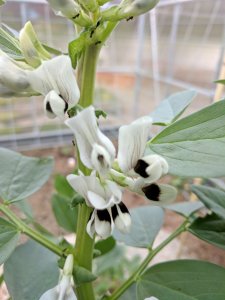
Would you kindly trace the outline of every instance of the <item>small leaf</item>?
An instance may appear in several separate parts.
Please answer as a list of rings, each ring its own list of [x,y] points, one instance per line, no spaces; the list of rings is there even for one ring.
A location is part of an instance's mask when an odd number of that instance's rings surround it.
[[[15,226],[11,223],[2,218],[0,218],[0,265],[4,263],[10,256],[15,249],[17,245],[20,235],[20,234]]]
[[[224,283],[225,279],[225,269],[214,264],[202,261],[194,260],[179,260],[175,261],[167,262],[155,265],[147,270],[138,281],[137,286],[137,299],[142,300],[148,297],[153,296],[161,300],[221,300],[225,299],[225,287]]]
[[[95,248],[93,249],[98,250],[100,251],[100,255],[103,255],[109,252],[116,246],[116,242],[114,238],[112,236],[104,240],[100,240],[95,244]]]
[[[164,213],[162,208],[154,206],[144,206],[133,209],[130,211],[131,215],[132,224],[130,232],[126,234],[123,234],[116,230],[113,235],[114,235],[115,239],[125,243],[126,245],[136,247],[143,248],[147,248],[151,247],[153,243],[156,236],[161,228],[163,224],[164,218]]]
[[[15,59],[20,59],[20,60],[24,58],[21,52],[18,40],[10,34],[5,30],[1,28],[0,29],[0,49],[6,53],[10,56]]]
[[[190,232],[199,238],[216,246],[225,250],[225,219],[221,218],[215,214],[211,214],[213,215],[207,215],[207,216],[203,218],[199,218],[194,221],[188,229],[189,233]]]
[[[194,213],[200,209],[204,207],[204,205],[199,201],[192,201],[194,202],[188,201],[190,202],[184,202],[168,205],[163,208],[171,210],[185,217],[189,217],[190,216]]]
[[[193,100],[193,99],[196,95],[196,91],[188,90],[190,91],[185,91],[173,94],[161,102],[157,108],[150,114],[153,120],[153,124],[156,124],[165,126],[174,122],[185,110],[190,104]]]
[[[74,195],[74,191],[66,179],[63,175],[57,174],[54,178],[54,186],[55,188],[58,193],[59,194],[69,198],[72,198]]]
[[[70,200],[67,200],[69,199],[58,194],[57,194],[52,197],[52,208],[57,222],[61,227],[70,232],[75,232],[77,224],[77,216],[78,212],[77,208],[71,208],[71,205]]]
[[[175,175],[187,177],[202,177],[207,178],[225,176],[225,170],[225,100],[221,100],[187,117],[177,121],[163,130],[149,142],[149,148],[146,152],[151,154],[155,153],[163,156],[167,161],[169,165],[169,172]]]
[[[93,273],[86,269],[80,266],[76,266],[78,265],[74,266],[73,272],[74,280],[76,284],[76,286],[79,286],[81,284],[94,281],[97,277],[97,276],[93,274]]]
[[[81,195],[77,194],[76,193],[72,199],[71,204],[71,206],[72,208],[77,206],[79,204],[83,203],[85,201],[83,197]]]
[[[101,110],[95,110],[95,114],[98,119],[102,116],[104,118],[108,117],[107,116],[107,113],[105,111]]]
[[[225,219],[225,192],[218,189],[204,186],[199,186],[195,185],[197,186],[192,186],[192,190],[197,196],[205,205],[205,206],[211,210],[219,216],[224,219]]]
[[[53,162],[52,158],[37,158],[24,156],[20,154],[10,150],[4,148],[0,148],[0,197],[6,201],[10,202],[10,203],[22,200],[26,198],[41,188],[43,184],[47,181],[52,171],[53,166]]]
[[[11,297],[14,300],[39,300],[40,296],[46,291],[51,288],[52,288],[58,284],[59,275],[59,271],[57,265],[57,256],[51,252],[47,249],[33,241],[28,241],[28,242],[18,247],[4,265],[4,278]]]

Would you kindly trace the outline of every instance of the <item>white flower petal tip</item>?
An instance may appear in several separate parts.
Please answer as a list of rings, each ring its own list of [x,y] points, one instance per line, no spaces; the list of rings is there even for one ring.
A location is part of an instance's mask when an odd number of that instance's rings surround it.
[[[148,298],[143,299],[146,300],[161,300],[153,296],[152,296]]]
[[[91,158],[92,164],[95,170],[101,173],[110,168],[112,161],[110,155],[104,147],[94,143],[91,155]]]
[[[58,285],[53,288],[47,291],[41,296],[39,300],[77,300],[77,298],[71,286],[64,294],[65,295],[60,294],[62,295],[59,294],[60,289],[60,285]]]
[[[129,212],[127,208],[123,202],[119,203],[121,204],[116,205],[111,208],[113,221],[114,221],[116,228],[123,233],[127,233],[130,231],[131,225],[131,217]]]
[[[95,231],[99,237],[103,238],[104,239],[108,238],[112,233],[114,225],[112,221],[112,219],[110,213],[107,209],[103,210],[96,210],[95,215]]]
[[[94,108],[93,106],[89,106],[75,116],[66,120],[65,123],[73,131],[80,154],[81,160],[85,166],[91,169],[96,168],[100,170],[103,167],[109,165],[114,160],[115,156],[115,149],[111,141],[102,133],[98,127]]]
[[[153,181],[157,181],[159,178],[168,173],[169,167],[167,161],[162,157],[158,155],[148,155],[138,160],[136,166],[134,167],[134,171],[139,175],[144,178],[147,178],[153,182]]]
[[[55,91],[50,91],[46,96],[44,100],[44,109],[46,116],[52,119],[56,117],[63,119],[68,108],[68,106],[67,102],[62,99]]]
[[[69,276],[69,275],[72,276],[73,269],[73,265],[74,259],[72,254],[69,254],[66,259],[63,270],[63,274]]]
[[[136,166],[137,162],[144,154],[144,152],[150,131],[152,123],[152,119],[149,117],[143,117],[138,119],[129,125],[125,125],[120,127],[119,131],[118,154],[118,163],[121,169],[124,173],[128,173],[131,170]]]
[[[43,62],[37,69],[30,71],[26,71],[27,73],[28,79],[33,89],[41,94],[46,96],[49,92],[53,90],[59,95],[60,95],[63,100],[68,103],[68,108],[70,108],[77,104],[80,96],[80,92],[76,80],[72,67],[71,62],[69,57],[65,55],[61,55],[51,59]]]
[[[79,14],[80,10],[80,8],[78,4],[75,1],[71,0],[63,0],[65,1],[57,0],[48,0],[48,1],[50,5],[53,9],[54,10],[56,15],[62,15],[69,18],[72,18]]]
[[[172,186],[165,184],[160,184],[152,183],[152,184],[142,187],[141,192],[142,190],[142,194],[144,194],[146,198],[150,200],[155,205],[161,206],[167,204],[174,202],[177,196],[177,189]]]

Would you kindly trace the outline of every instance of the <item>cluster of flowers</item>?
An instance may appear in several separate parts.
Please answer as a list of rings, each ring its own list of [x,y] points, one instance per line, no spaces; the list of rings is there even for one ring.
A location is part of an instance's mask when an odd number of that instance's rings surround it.
[[[87,233],[92,237],[96,234],[103,238],[109,237],[112,233],[114,227],[125,233],[129,231],[131,224],[131,218],[128,209],[122,201],[122,191],[124,187],[147,198],[155,205],[168,204],[176,198],[176,189],[169,185],[155,183],[168,172],[168,165],[165,159],[158,155],[145,155],[145,148],[150,132],[152,121],[149,116],[142,117],[128,125],[121,126],[119,130],[118,149],[117,159],[114,145],[99,129],[94,107],[90,106],[78,112],[74,117],[66,119],[65,124],[70,127],[74,134],[81,161],[92,173],[86,177],[80,170],[78,175],[71,174],[66,178],[76,192],[84,198],[87,205],[94,208],[87,226]],[[62,55],[43,62],[37,69],[23,69],[15,62],[5,54],[0,57],[1,70],[0,75],[0,86],[1,94],[12,95],[31,93],[39,93],[45,96],[44,103],[44,111],[49,118],[58,117],[64,121],[66,111],[78,103],[80,93],[69,57]]]

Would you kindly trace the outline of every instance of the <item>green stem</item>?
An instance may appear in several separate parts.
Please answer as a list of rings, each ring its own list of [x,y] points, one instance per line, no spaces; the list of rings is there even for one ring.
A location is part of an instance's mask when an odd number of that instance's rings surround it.
[[[187,226],[189,222],[188,220],[185,220],[173,233],[158,246],[150,252],[135,272],[121,285],[119,289],[118,289],[110,296],[104,299],[111,300],[115,300],[119,298],[133,283],[137,281],[140,276],[145,270],[149,264],[150,262],[157,254],[159,252],[168,244],[175,238],[183,232],[186,231]]]
[[[8,219],[14,223],[18,229],[18,230],[31,238],[42,245],[50,250],[59,256],[63,256],[63,251],[59,246],[54,243],[37,231],[31,228],[13,213],[6,205],[2,204],[1,206],[0,204],[0,211],[8,217]]]

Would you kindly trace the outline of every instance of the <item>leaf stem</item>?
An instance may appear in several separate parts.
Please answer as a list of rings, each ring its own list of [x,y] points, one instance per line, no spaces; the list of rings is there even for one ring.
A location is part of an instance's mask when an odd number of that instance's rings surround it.
[[[13,224],[17,227],[20,232],[28,236],[37,242],[50,250],[56,254],[61,257],[64,254],[62,249],[56,244],[37,231],[33,229],[30,227],[14,214],[6,205],[2,204],[1,206],[0,204],[0,211],[7,216],[9,220],[13,222]]]
[[[105,298],[103,299],[111,300],[115,300],[119,298],[133,283],[137,281],[140,276],[145,270],[149,264],[152,259],[167,245],[175,238],[183,232],[186,231],[187,226],[189,222],[189,220],[185,220],[172,234],[153,250],[151,250],[144,260],[134,273],[122,284],[111,296]]]

